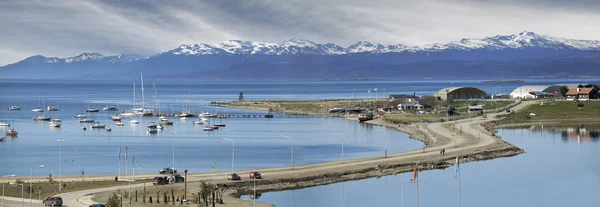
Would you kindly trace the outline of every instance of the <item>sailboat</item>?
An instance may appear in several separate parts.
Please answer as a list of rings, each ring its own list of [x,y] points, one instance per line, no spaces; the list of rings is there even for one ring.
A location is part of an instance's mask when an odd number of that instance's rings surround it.
[[[41,106],[41,104],[40,106],[41,102],[40,99],[41,101],[39,94],[38,95],[38,105],[39,105],[38,107],[31,110],[33,112],[44,112],[44,110]]]
[[[136,103],[135,82],[133,84],[133,105],[132,110],[126,111],[120,114],[122,116],[132,116],[136,115],[135,112]]]
[[[6,136],[14,137],[18,135],[18,133],[14,128],[14,117],[13,119],[13,128],[10,129],[5,132]]]
[[[87,107],[86,112],[99,112],[99,109],[95,107],[90,107],[89,105],[89,101],[88,103],[88,109]]]
[[[136,115],[148,116],[152,116],[153,112],[153,110],[146,109],[145,107],[144,90],[143,75],[144,74],[140,73],[141,82],[141,86],[142,106],[143,107],[132,110],[136,113]]]
[[[49,124],[50,127],[58,128],[59,127],[63,124],[62,123],[60,119],[51,119],[51,122]]]
[[[34,119],[36,121],[49,121],[52,119],[49,117],[45,116],[45,113],[43,110],[42,108],[42,112],[44,112],[44,113],[42,116],[35,116]],[[44,104],[45,106],[45,101]]]
[[[47,109],[49,111],[57,111],[60,109],[56,106],[48,106]]]

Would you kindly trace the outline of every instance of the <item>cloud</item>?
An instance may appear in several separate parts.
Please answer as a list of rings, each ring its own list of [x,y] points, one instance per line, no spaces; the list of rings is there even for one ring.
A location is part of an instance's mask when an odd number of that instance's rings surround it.
[[[83,52],[98,52],[108,55],[123,53],[153,54],[175,48],[181,44],[200,43],[214,44],[225,40],[238,39],[267,42],[278,42],[295,37],[323,43],[331,42],[346,46],[362,40],[385,44],[397,44],[418,45],[456,40],[465,37],[482,37],[500,34],[511,34],[526,30],[553,36],[578,39],[598,39],[600,32],[597,22],[600,22],[600,2],[589,0],[560,1],[556,0],[461,0],[454,1],[436,0],[409,1],[405,0],[327,0],[305,0],[283,1],[278,0],[180,1],[137,0],[115,1],[82,0],[78,1],[0,1],[0,27],[4,30],[0,35],[0,65],[12,63],[32,55],[56,56],[60,57],[73,56]]]

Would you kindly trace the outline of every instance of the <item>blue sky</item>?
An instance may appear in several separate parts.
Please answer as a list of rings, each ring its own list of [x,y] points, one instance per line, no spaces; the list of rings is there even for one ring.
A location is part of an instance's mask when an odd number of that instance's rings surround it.
[[[480,37],[513,34],[523,31],[531,31],[552,36],[579,39],[600,39],[600,1],[588,0],[451,0],[420,0],[416,1],[396,0],[370,0],[366,1],[350,0],[262,0],[193,1],[183,0],[164,1],[150,0],[107,1],[85,0],[48,1],[27,0],[23,1],[0,1],[0,65],[13,63],[30,56],[39,54],[47,56],[60,57],[74,56],[84,52],[99,52],[105,55],[128,53],[153,54],[175,48],[181,44],[202,43],[212,44],[232,39],[268,42],[278,42],[296,37],[322,43],[331,42],[346,46],[361,40],[375,43],[416,45],[457,40],[464,37]]]

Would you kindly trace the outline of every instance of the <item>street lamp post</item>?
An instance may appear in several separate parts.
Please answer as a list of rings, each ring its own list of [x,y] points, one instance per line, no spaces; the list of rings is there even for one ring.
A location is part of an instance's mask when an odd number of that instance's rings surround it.
[[[173,174],[175,174],[175,169],[174,154],[175,156],[174,140],[175,136],[174,135],[178,133],[176,132],[171,132],[172,136],[172,151],[173,149],[172,154],[172,163],[173,167],[172,165]]]
[[[384,146],[385,144],[385,151],[384,158],[387,158],[387,150],[388,152],[387,145],[388,137],[386,132],[384,130],[377,128],[377,130],[384,133],[385,135]]]
[[[342,158],[341,162],[344,163],[344,145],[345,139],[344,141],[344,136],[338,133],[333,133],[333,135],[336,135],[341,137],[342,139],[342,155],[341,160]]]
[[[43,165],[35,165],[37,166],[33,166],[31,167],[30,176],[30,180],[29,187],[30,185],[29,191],[30,191],[29,193],[30,197],[29,195],[30,203],[30,207],[32,206],[32,195],[33,193],[31,192],[33,188],[32,185],[32,180],[33,168],[42,168],[45,166]]]
[[[235,144],[234,140],[226,138],[222,138],[222,139],[227,140],[232,142],[232,173],[234,173],[234,160]]]
[[[4,207],[5,191],[4,182],[5,184],[5,177],[14,177],[17,175],[4,175],[6,176],[2,176],[2,207]]]
[[[21,202],[21,207],[23,207],[24,203],[24,192],[23,194],[24,190],[24,185],[22,184],[14,183],[10,183],[10,185],[19,186],[23,187],[22,188],[22,194],[21,199],[22,197]]]
[[[291,142],[291,167],[293,171],[294,169],[294,147],[293,140],[292,138],[287,136],[281,135],[282,138],[286,138],[290,140]]]
[[[256,181],[256,176],[253,176],[253,192],[254,190],[253,195],[253,207],[256,207],[256,197],[257,199],[256,190],[256,184],[255,179]]]
[[[412,178],[410,181],[402,183],[402,207],[404,207],[404,185],[410,183],[414,182],[413,181]]]
[[[62,189],[62,142],[64,142],[64,139],[57,139],[57,142],[59,142],[59,174],[59,186],[58,190],[61,191]]]

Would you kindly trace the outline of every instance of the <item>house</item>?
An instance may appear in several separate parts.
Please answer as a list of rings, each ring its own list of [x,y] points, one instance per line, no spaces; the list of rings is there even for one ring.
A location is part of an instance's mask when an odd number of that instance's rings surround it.
[[[568,100],[584,100],[597,99],[598,97],[598,92],[593,88],[570,88],[568,92],[566,93],[567,99]]]
[[[414,99],[418,97],[414,94],[398,94],[396,95],[389,95],[389,100],[391,101],[405,99]]]

